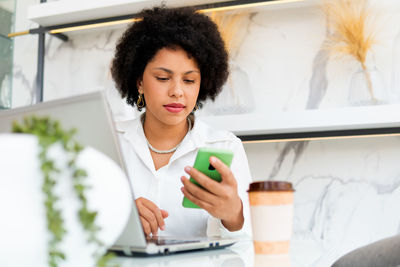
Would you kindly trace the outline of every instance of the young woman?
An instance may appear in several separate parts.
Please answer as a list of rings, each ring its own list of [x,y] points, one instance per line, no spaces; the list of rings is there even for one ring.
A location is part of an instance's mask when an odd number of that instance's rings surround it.
[[[118,43],[112,65],[112,76],[121,95],[129,104],[145,111],[140,118],[118,125],[122,147],[144,232],[148,235],[215,236],[225,236],[235,234],[250,234],[248,201],[246,191],[251,180],[246,156],[240,140],[231,133],[213,129],[194,116],[194,112],[207,99],[214,99],[220,91],[228,76],[228,55],[216,25],[206,16],[188,8],[177,9],[155,8],[141,12],[141,20],[132,24],[125,32]],[[209,161],[222,176],[222,180],[219,184],[192,167],[199,147],[223,148],[234,151],[234,157],[230,168],[213,156]],[[182,208],[183,195],[203,209]],[[189,182],[188,176],[193,177],[204,189]]]

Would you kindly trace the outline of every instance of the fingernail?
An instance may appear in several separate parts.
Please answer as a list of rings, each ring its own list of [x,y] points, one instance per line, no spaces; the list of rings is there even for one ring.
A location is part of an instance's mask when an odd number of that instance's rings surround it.
[[[191,171],[191,167],[190,166],[186,166],[185,169],[186,172],[190,172]]]
[[[216,159],[213,155],[211,158],[210,156],[210,161],[211,163],[215,163],[216,161]]]
[[[163,226],[160,226],[160,229],[164,231],[165,229],[165,225],[161,225]]]
[[[181,187],[181,191],[184,192],[184,187]]]

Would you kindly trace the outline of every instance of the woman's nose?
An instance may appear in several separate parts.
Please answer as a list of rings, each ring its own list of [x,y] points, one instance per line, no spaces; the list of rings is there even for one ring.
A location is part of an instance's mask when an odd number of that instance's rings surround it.
[[[177,82],[172,83],[171,87],[169,91],[169,96],[181,97],[183,94],[183,84],[179,81],[175,81]]]

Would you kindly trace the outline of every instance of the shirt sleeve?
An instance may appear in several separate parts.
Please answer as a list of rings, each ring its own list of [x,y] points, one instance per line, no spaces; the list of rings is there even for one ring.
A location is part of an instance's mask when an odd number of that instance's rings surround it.
[[[251,181],[251,175],[246,154],[240,139],[235,137],[231,148],[234,152],[234,156],[231,165],[231,170],[237,182],[238,188],[238,194],[242,201],[243,205],[244,224],[241,230],[235,231],[232,232],[225,228],[220,219],[210,216],[207,223],[207,236],[212,237],[236,238],[245,239],[251,239],[252,235],[250,210],[247,190]]]

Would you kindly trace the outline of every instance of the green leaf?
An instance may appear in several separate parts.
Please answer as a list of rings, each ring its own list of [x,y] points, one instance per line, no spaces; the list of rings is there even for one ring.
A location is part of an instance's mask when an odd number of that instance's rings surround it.
[[[76,169],[74,173],[73,172],[73,176],[74,178],[85,177],[87,176],[87,172],[85,170],[81,169]]]
[[[99,258],[96,265],[99,267],[115,267],[120,266],[116,264],[112,265],[109,265],[109,261],[110,261],[115,258],[115,254],[113,253],[108,253]]]

